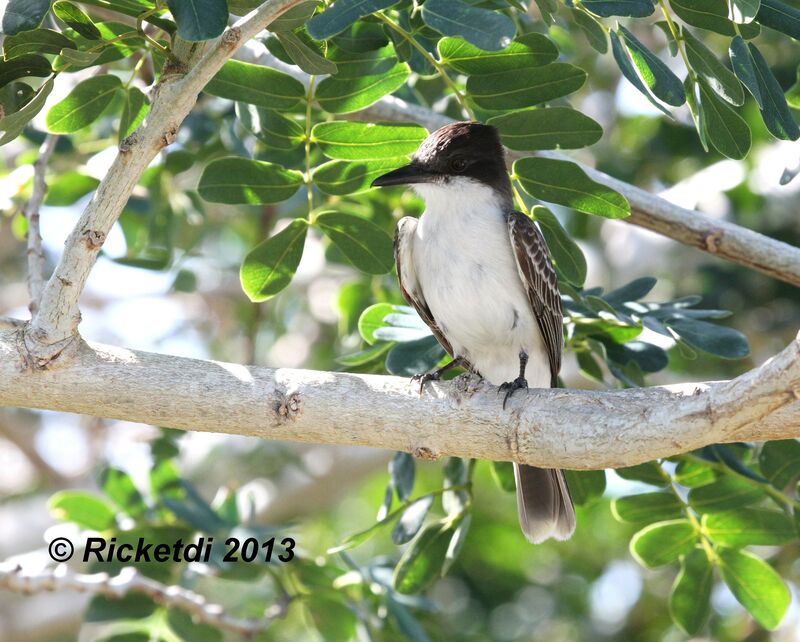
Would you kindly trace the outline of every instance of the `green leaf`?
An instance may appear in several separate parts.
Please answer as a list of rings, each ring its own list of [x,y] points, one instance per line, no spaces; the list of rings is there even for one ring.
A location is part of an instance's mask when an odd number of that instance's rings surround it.
[[[564,475],[568,485],[571,497],[576,505],[584,505],[603,496],[606,486],[606,476],[604,470],[589,470],[585,471],[565,470]]]
[[[341,601],[324,595],[312,594],[303,598],[303,602],[308,610],[315,627],[325,642],[339,642],[352,639],[355,632],[357,620],[353,611]]]
[[[786,440],[772,441],[764,444],[759,455],[759,463],[762,474],[777,488],[783,490],[800,475],[800,443],[795,438]]]
[[[581,5],[596,15],[603,17],[621,16],[636,17],[645,17],[651,15],[654,11],[654,6],[652,0],[582,0]]]
[[[512,463],[508,462],[491,461],[490,463],[492,476],[499,488],[507,492],[516,492],[516,485],[515,476]]]
[[[349,368],[365,365],[374,361],[383,356],[393,345],[391,342],[385,342],[354,353],[347,354],[336,358],[336,362]]]
[[[412,154],[427,135],[426,129],[414,124],[377,124],[353,121],[334,121],[315,124],[311,133],[313,142],[317,143],[325,155],[332,159],[353,160],[372,160],[389,159]]]
[[[689,503],[698,513],[722,511],[748,505],[759,501],[765,497],[765,493],[761,489],[730,475],[725,475],[712,483],[691,489],[688,496]]]
[[[104,493],[123,511],[134,518],[146,513],[147,507],[141,494],[128,474],[122,470],[112,467],[107,467],[100,476],[100,483]]]
[[[669,105],[680,106],[686,101],[686,97],[681,80],[656,56],[651,52],[629,31],[620,25],[618,29],[623,36],[628,52],[642,79],[652,93],[658,98]]]
[[[515,23],[504,14],[470,5],[458,0],[426,0],[422,6],[421,16],[426,24],[444,35],[454,37],[459,36],[484,51],[497,51],[509,46],[516,31]]]
[[[285,111],[294,108],[305,96],[305,89],[302,83],[286,74],[267,67],[233,60],[229,60],[204,88],[205,92],[215,96],[256,105],[270,109]]]
[[[419,339],[402,342],[392,348],[388,353],[385,365],[388,372],[393,375],[409,377],[432,370],[446,353],[434,336],[425,336]]]
[[[400,559],[395,569],[393,577],[393,585],[396,591],[402,594],[415,594],[421,592],[436,580],[441,575],[447,552],[455,529],[453,520],[445,519],[427,525],[419,534],[406,550]]]
[[[580,10],[572,9],[572,16],[575,22],[583,32],[591,46],[597,51],[602,54],[608,53],[608,41],[604,27],[599,21],[592,16]]]
[[[381,24],[374,22],[359,21],[354,24],[345,32],[338,36],[332,41],[336,47],[351,53],[363,53],[382,48],[386,45],[389,39]]]
[[[491,110],[507,110],[524,108],[565,96],[578,90],[585,83],[586,73],[582,69],[566,63],[552,63],[547,65],[469,77],[466,86],[469,97],[480,107]]]
[[[237,117],[244,127],[254,134],[259,140],[266,144],[269,148],[281,150],[293,150],[302,144],[305,138],[305,130],[297,121],[282,115],[278,111],[264,109],[247,103],[237,102],[235,108]]]
[[[68,206],[73,204],[80,198],[93,190],[98,186],[99,182],[96,178],[85,175],[73,170],[60,173],[52,179],[48,179],[48,187],[44,203],[50,206]]]
[[[573,149],[592,145],[600,139],[603,132],[602,127],[597,122],[578,111],[567,107],[551,107],[528,109],[508,113],[488,119],[487,123],[499,129],[503,143],[511,149],[525,151],[549,149]]]
[[[661,20],[654,23],[656,27],[660,28],[666,38],[670,55],[674,58],[678,53],[678,44],[671,30],[670,24],[665,20]]]
[[[115,527],[115,510],[103,499],[95,495],[81,491],[59,491],[52,496],[48,502],[48,510],[55,519],[74,522],[80,527],[97,531],[102,531]]]
[[[729,16],[728,0],[670,0],[670,6],[677,16],[690,25],[732,37],[738,34]],[[744,38],[748,39],[756,36],[760,31],[760,27],[754,23],[737,25],[739,30]]]
[[[587,273],[587,266],[585,256],[580,248],[562,226],[558,219],[546,207],[536,205],[531,209],[533,217],[538,223],[547,244],[552,259],[560,275],[570,283],[579,287],[584,284]]]
[[[348,78],[358,78],[362,76],[375,76],[387,72],[397,64],[397,58],[392,44],[377,49],[360,52],[355,52],[330,46],[326,57],[337,65],[337,78],[341,80]]]
[[[749,151],[751,144],[751,133],[747,123],[729,106],[720,100],[702,81],[699,85],[702,124],[709,141],[720,153],[729,158],[738,159],[744,158]]]
[[[290,224],[278,233],[263,242],[250,251],[243,261],[240,271],[240,280],[244,291],[252,302],[260,302],[268,300],[287,286],[293,278],[302,256],[308,223],[303,219],[294,219]]]
[[[656,285],[657,279],[650,277],[641,277],[628,283],[621,287],[606,293],[602,298],[611,305],[617,305],[629,302],[634,302],[646,297]]]
[[[590,179],[580,167],[573,162],[546,158],[523,158],[514,163],[513,172],[518,177],[523,188],[530,195],[544,201],[567,206],[581,212],[609,218],[622,218],[630,215],[630,205],[625,197],[608,187]]]
[[[615,469],[616,474],[625,479],[631,481],[636,481],[660,487],[666,486],[669,480],[659,465],[655,462],[648,462],[638,465],[619,468]]]
[[[374,331],[387,325],[384,320],[386,317],[396,311],[396,306],[389,303],[377,303],[366,308],[359,317],[358,324],[359,333],[363,340],[372,346],[378,340],[374,335]]]
[[[760,92],[763,98],[764,105],[761,114],[767,129],[777,138],[785,140],[797,140],[800,136],[800,130],[789,109],[782,89],[763,56],[753,43],[748,43],[749,49],[754,65],[754,69]]]
[[[610,31],[609,34],[612,46],[612,54],[617,64],[625,78],[637,89],[658,109],[666,115],[671,117],[671,113],[660,103],[654,97],[639,76],[627,52],[628,52],[620,39],[614,31]]]
[[[277,164],[235,157],[227,157],[212,161],[205,168],[198,184],[198,192],[203,199],[212,202],[235,204],[253,204],[276,203],[286,200],[294,194],[303,182],[303,174],[294,170],[288,170]]]
[[[58,0],[52,6],[53,14],[80,35],[90,40],[97,40],[101,38],[101,34],[89,16],[73,3],[66,0]]]
[[[750,553],[734,549],[720,549],[719,554],[719,568],[723,579],[736,598],[763,627],[772,630],[779,625],[789,606],[791,595],[785,583],[774,569],[761,559]]]
[[[630,551],[634,558],[645,567],[654,568],[669,563],[690,552],[697,543],[697,533],[691,523],[685,519],[664,521],[649,525],[635,534],[630,542]]]
[[[308,20],[315,12],[317,5],[316,0],[306,0],[294,6],[270,23],[269,30],[273,32],[279,32],[292,31],[304,26]],[[261,4],[257,0],[256,5]],[[232,3],[229,1],[229,8]]]
[[[604,380],[603,372],[598,362],[592,354],[592,353],[587,350],[583,350],[576,353],[576,356],[579,367],[579,371],[582,376],[602,384]]]
[[[683,503],[671,492],[651,492],[617,498],[612,501],[611,508],[614,517],[621,522],[636,523],[651,523],[659,521],[677,519],[683,515]]]
[[[357,162],[337,160],[325,163],[317,167],[313,173],[313,182],[323,192],[333,195],[344,195],[362,192],[370,189],[372,181],[379,176],[408,163],[406,158],[395,158],[378,161],[369,161]]]
[[[404,84],[410,73],[408,65],[404,63],[397,63],[389,70],[379,75],[373,75],[348,78],[338,76],[326,78],[318,84],[316,98],[322,108],[331,113],[347,113],[360,110],[374,103],[384,96],[397,90]]]
[[[135,87],[130,87],[124,94],[124,99],[119,128],[119,138],[120,142],[133,133],[143,121],[149,110],[149,100],[145,94]]]
[[[306,25],[309,35],[317,40],[325,40],[340,33],[360,19],[370,14],[388,8],[398,0],[337,0],[336,2],[328,6],[326,10],[310,19]]]
[[[715,471],[711,468],[699,462],[691,460],[682,460],[677,465],[674,476],[676,482],[688,488],[696,488],[714,482],[717,478]]]
[[[25,54],[6,61],[0,60],[0,87],[4,86],[19,78],[30,77],[46,77],[50,75],[52,71],[50,63],[45,57],[33,54]]]
[[[737,508],[732,510],[714,513],[703,514],[702,526],[705,533],[716,543],[723,546],[740,547],[751,545],[772,545],[777,546],[785,544],[797,538],[797,534],[792,521],[785,513],[776,511],[758,508]]]
[[[684,341],[693,347],[726,359],[738,359],[749,355],[749,347],[746,337],[734,329],[694,319],[682,318],[666,322],[667,326]]]
[[[7,60],[23,55],[33,53],[42,54],[58,54],[62,49],[67,48],[75,49],[76,45],[68,38],[59,32],[49,29],[41,28],[27,31],[14,35],[6,35],[3,44],[3,56]]]
[[[406,452],[398,451],[395,454],[389,464],[389,472],[391,480],[398,497],[401,502],[406,501],[410,496],[413,490],[415,475],[415,464],[413,456]]]
[[[50,108],[46,117],[46,123],[49,131],[53,133],[71,133],[79,130],[95,121],[110,104],[116,93],[122,86],[118,77],[108,74],[91,77],[77,84],[67,97]]]
[[[220,36],[227,25],[228,15],[228,8],[225,0],[166,0],[167,5],[178,27],[177,35],[184,40],[195,41],[209,40]]]
[[[50,0],[7,0],[2,18],[2,32],[6,35],[14,35],[24,31],[35,29],[40,25],[44,17],[48,12],[50,8]]]
[[[432,504],[434,499],[432,495],[428,495],[423,497],[409,505],[405,510],[393,529],[391,535],[392,542],[397,545],[401,545],[406,543],[413,539],[419,531]]]
[[[765,26],[785,34],[796,40],[800,40],[800,11],[796,8],[778,0],[761,0],[760,7],[756,17],[759,23]],[[748,15],[752,14],[752,7],[751,7]],[[753,3],[757,6],[757,2]]]
[[[28,122],[37,115],[44,105],[47,98],[53,87],[53,79],[52,77],[41,85],[36,94],[30,101],[17,111],[0,119],[0,131],[5,132],[0,138],[0,146],[4,145],[17,137],[24,129]]]
[[[285,31],[276,33],[278,39],[287,53],[297,66],[308,74],[335,74],[337,70],[336,64],[328,60],[294,33],[290,31]]]
[[[743,105],[745,96],[742,85],[734,74],[717,59],[714,53],[690,33],[689,29],[683,28],[682,34],[688,59],[693,69],[705,82],[710,88],[726,101],[734,105]]]
[[[688,635],[695,635],[700,631],[708,618],[710,610],[710,597],[713,580],[712,568],[705,551],[699,548],[695,548],[686,555],[681,562],[681,568],[672,587],[669,605],[670,615],[677,626]]]
[[[555,61],[558,56],[558,49],[546,36],[536,33],[527,33],[517,37],[504,50],[493,52],[487,52],[460,38],[445,37],[439,40],[437,47],[441,62],[462,73],[470,75],[492,73],[544,65]]]
[[[731,42],[729,51],[729,55],[734,73],[741,82],[753,96],[758,104],[761,110],[764,106],[764,100],[762,96],[755,68],[755,64],[750,53],[747,43],[738,34]]]
[[[730,4],[729,11],[729,18],[736,23],[745,24],[752,22],[755,18],[759,10],[761,4],[761,0],[729,0]]]
[[[394,265],[392,240],[382,229],[372,222],[360,217],[339,212],[332,211],[319,214],[316,218],[316,224],[343,253],[356,268],[370,274],[384,274],[390,271]]]
[[[73,72],[95,64],[106,50],[88,51],[83,51],[66,48],[61,50],[60,55],[53,60],[53,67],[54,71],[64,71]]]

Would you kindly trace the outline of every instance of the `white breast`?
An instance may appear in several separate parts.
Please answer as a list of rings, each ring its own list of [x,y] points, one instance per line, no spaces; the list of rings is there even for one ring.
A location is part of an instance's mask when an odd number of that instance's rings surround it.
[[[531,387],[549,387],[550,379],[549,363],[540,332],[518,272],[509,237],[505,214],[493,190],[469,179],[458,179],[445,185],[424,184],[415,186],[426,202],[426,209],[417,227],[412,246],[413,262],[423,295],[443,333],[451,343],[456,356],[465,356],[485,378],[497,385],[518,377],[519,352],[525,349],[530,358],[526,376]]]

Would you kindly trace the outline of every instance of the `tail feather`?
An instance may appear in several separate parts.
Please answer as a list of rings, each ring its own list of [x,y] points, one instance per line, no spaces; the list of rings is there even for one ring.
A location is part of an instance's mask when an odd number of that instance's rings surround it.
[[[517,491],[517,501],[520,526],[525,536],[531,543],[538,544],[551,537],[560,540],[566,540],[574,533],[576,521],[574,507],[562,471],[557,469],[545,469],[524,465],[514,464],[514,468]]]

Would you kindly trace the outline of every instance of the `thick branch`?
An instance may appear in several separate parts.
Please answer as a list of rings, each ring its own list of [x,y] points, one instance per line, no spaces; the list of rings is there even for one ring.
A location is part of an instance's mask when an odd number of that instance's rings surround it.
[[[431,385],[422,398],[408,381],[397,377],[265,368],[196,360],[81,343],[72,358],[54,370],[25,370],[19,350],[21,330],[0,333],[0,405],[56,410],[178,428],[318,443],[361,445],[408,451],[422,457],[454,456],[516,461],[541,466],[586,469],[626,466],[687,451],[712,443],[800,437],[800,339],[765,364],[731,381],[611,391],[541,390],[515,395],[504,412],[495,388],[472,379]]]
[[[179,126],[192,109],[200,92],[207,83],[239,47],[300,0],[268,0],[226,30],[218,41],[188,70],[178,61],[170,62],[151,94],[151,108],[143,124],[129,137],[121,143],[118,154],[66,242],[62,257],[42,293],[40,308],[33,320],[26,338],[33,366],[45,366],[76,340],[80,316],[78,300],[101,247],[143,172],[159,151],[174,141]]]
[[[42,248],[42,240],[40,232],[40,208],[44,199],[47,187],[45,179],[47,165],[56,145],[58,139],[57,135],[50,134],[46,136],[39,150],[39,155],[33,165],[34,170],[32,192],[30,197],[24,209],[24,214],[27,221],[27,264],[28,274],[29,308],[32,316],[37,313],[44,280],[44,256]]]
[[[0,567],[0,588],[27,594],[46,591],[71,590],[119,599],[130,593],[143,593],[162,605],[187,611],[196,621],[239,634],[249,636],[256,634],[268,627],[275,619],[285,614],[288,603],[278,604],[268,610],[264,617],[257,619],[237,618],[227,614],[221,606],[210,602],[203,596],[188,589],[172,585],[166,585],[142,575],[133,567],[123,568],[117,576],[111,576],[106,573],[83,574],[73,573],[63,563],[52,570],[28,575],[17,565],[2,563]]]
[[[778,279],[800,287],[800,249],[729,222],[716,219],[695,210],[688,210],[640,188],[612,177],[594,168],[578,162],[582,169],[594,180],[606,184],[625,196],[630,202],[632,213],[625,221],[648,229],[675,240],[761,272]],[[357,114],[359,118],[389,121],[413,121],[431,130],[453,121],[449,118],[420,106],[410,104],[400,99],[389,96]],[[539,156],[561,159],[568,158],[558,152],[537,152]],[[521,157],[527,154],[512,153],[511,157]]]

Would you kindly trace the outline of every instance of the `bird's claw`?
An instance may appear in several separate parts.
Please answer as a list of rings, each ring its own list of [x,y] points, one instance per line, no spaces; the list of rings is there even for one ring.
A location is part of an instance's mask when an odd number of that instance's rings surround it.
[[[505,392],[505,396],[503,402],[503,409],[505,410],[507,401],[513,394],[516,390],[528,390],[528,384],[524,377],[519,377],[513,381],[504,383],[498,388],[498,394],[501,392]]]
[[[440,375],[437,371],[432,373],[419,373],[414,375],[411,379],[412,382],[419,382],[419,394],[421,398],[424,388],[425,384],[431,381],[437,381],[440,379]]]

